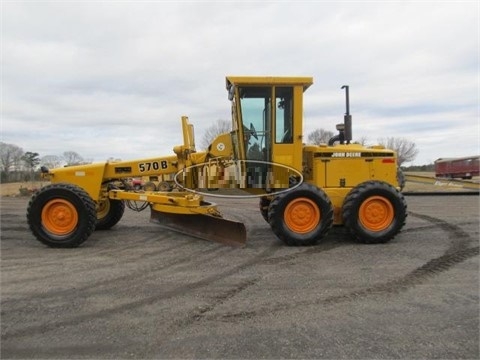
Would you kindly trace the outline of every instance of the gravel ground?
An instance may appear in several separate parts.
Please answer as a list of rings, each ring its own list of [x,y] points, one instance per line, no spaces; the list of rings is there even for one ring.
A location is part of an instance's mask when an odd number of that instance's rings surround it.
[[[343,227],[335,227],[321,243],[313,247],[301,248],[287,247],[277,240],[259,213],[257,200],[217,200],[226,217],[246,223],[248,242],[246,248],[233,248],[174,233],[149,222],[149,214],[127,210],[121,222],[111,230],[94,233],[82,247],[75,249],[51,249],[36,241],[27,228],[25,213],[28,199],[3,197],[1,204],[1,358],[85,358],[90,359],[125,358],[216,358],[433,359],[479,359],[479,196],[416,196],[407,198],[409,214],[404,231],[388,244],[368,245],[353,243]]]

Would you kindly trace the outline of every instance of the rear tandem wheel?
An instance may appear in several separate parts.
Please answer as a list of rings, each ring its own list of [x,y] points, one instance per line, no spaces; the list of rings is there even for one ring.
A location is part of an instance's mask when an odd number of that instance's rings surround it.
[[[295,189],[281,194],[275,197],[271,202],[269,206],[268,215],[269,222],[274,233],[286,244],[292,246],[306,246],[315,244],[328,233],[333,223],[333,205],[324,191],[310,184],[304,183]]]
[[[49,185],[43,188],[31,197],[27,210],[27,219],[30,229],[36,238],[41,242],[51,247],[63,248],[72,247],[76,247],[83,243],[91,234],[95,230],[95,226],[97,221],[95,203],[85,191],[79,187],[71,184],[59,183]]]
[[[353,235],[358,242],[367,243],[385,243],[392,239],[401,229],[405,223],[407,212],[407,206],[403,196],[397,189],[386,183],[378,181],[367,181],[352,189],[345,199],[342,211],[344,224]]]

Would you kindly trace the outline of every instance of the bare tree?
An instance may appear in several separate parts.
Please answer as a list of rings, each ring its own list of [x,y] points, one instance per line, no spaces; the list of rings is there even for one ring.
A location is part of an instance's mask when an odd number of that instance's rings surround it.
[[[329,139],[333,137],[334,133],[331,131],[326,130],[322,129],[317,129],[310,133],[309,133],[307,138],[309,143],[312,144],[318,145],[323,143],[326,144],[328,143]]]
[[[207,128],[200,142],[200,148],[205,151],[217,136],[223,133],[229,133],[231,130],[231,122],[226,120],[219,119],[213,124]]]
[[[67,151],[63,153],[63,156],[67,166],[76,165],[82,164],[84,161],[84,159],[77,153],[73,151]]]
[[[400,166],[405,162],[410,162],[414,160],[418,154],[419,150],[416,147],[415,143],[405,138],[387,137],[389,138],[383,138],[378,140],[379,144],[384,146],[388,149],[393,150],[397,152],[397,158],[398,166]]]
[[[0,164],[3,172],[5,176],[5,180],[8,181],[9,179],[10,171],[15,170],[19,170],[18,168],[21,164],[21,159],[24,153],[23,149],[15,145],[6,143],[0,142]]]
[[[61,167],[63,163],[63,159],[61,156],[53,155],[46,155],[41,158],[41,163],[44,167],[45,166],[50,169]]]
[[[39,165],[40,161],[39,154],[35,152],[27,152],[22,156],[22,160],[27,168],[30,172],[30,180],[33,181],[34,179],[34,174],[35,168]]]
[[[363,146],[366,146],[368,142],[368,137],[364,136],[361,136],[361,137],[354,141],[354,143],[359,144]]]

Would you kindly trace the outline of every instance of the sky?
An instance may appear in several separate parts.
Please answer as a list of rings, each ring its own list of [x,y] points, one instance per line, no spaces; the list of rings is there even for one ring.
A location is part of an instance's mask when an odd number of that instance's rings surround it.
[[[353,139],[366,138],[370,146],[387,137],[402,137],[416,144],[420,154],[409,165],[430,164],[438,158],[480,155],[479,102],[480,4],[476,1],[136,1],[3,1],[1,5],[1,141],[44,156],[73,151],[91,161],[104,161],[110,158],[123,160],[172,155],[174,146],[182,144],[181,115],[187,115],[194,126],[198,144],[206,129],[220,119],[229,120],[231,115],[225,84],[226,75],[313,76],[314,83],[304,94],[304,136],[318,128],[335,131],[335,124],[342,122],[345,109],[343,85],[350,85],[350,110],[353,116]]]

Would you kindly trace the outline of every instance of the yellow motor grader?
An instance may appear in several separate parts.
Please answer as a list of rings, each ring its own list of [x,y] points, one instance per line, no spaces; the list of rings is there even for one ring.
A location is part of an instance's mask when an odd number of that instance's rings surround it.
[[[227,195],[230,189],[237,189],[251,196],[258,196],[260,213],[272,228],[274,234],[286,244],[295,246],[312,245],[322,239],[333,225],[345,225],[357,241],[365,243],[383,243],[392,239],[403,227],[407,215],[405,200],[399,190],[396,153],[381,146],[366,147],[352,142],[352,118],[350,114],[348,86],[344,86],[346,98],[346,111],[343,122],[337,125],[338,133],[325,145],[304,145],[303,128],[303,94],[313,82],[312,77],[260,77],[226,76],[226,87],[231,104],[232,120],[232,131],[217,136],[205,152],[196,152],[193,128],[186,116],[182,117],[183,144],[174,147],[172,156],[126,161],[98,163],[53,169],[41,168],[42,175],[51,182],[31,197],[27,211],[27,218],[31,231],[38,240],[51,247],[78,247],[96,230],[109,229],[121,220],[126,206],[135,210],[151,209],[151,219],[169,228],[198,237],[232,245],[243,245],[246,241],[246,232],[244,224],[223,218],[214,203],[205,200],[205,194],[214,194],[213,189]],[[128,179],[149,176],[170,179],[158,190],[138,190],[128,185]]]

